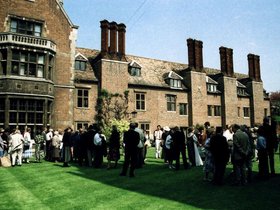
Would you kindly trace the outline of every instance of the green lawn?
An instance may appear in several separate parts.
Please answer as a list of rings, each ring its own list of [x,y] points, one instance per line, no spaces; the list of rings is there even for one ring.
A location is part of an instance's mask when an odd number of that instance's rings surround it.
[[[25,164],[21,167],[9,168],[0,168],[0,193],[1,197],[0,204],[0,209],[121,209],[150,209],[154,210],[159,209],[218,209],[222,210],[227,209],[242,209],[246,210],[255,209],[280,209],[280,175],[267,181],[260,181],[256,180],[246,186],[240,187],[230,186],[230,178],[227,178],[225,186],[214,186],[210,183],[202,182],[203,174],[202,167],[193,168],[188,170],[172,171],[167,168],[161,161],[153,158],[154,148],[150,148],[147,164],[141,169],[136,169],[136,178],[122,177],[119,176],[121,165],[116,169],[108,170],[105,168],[97,169],[82,167],[78,167],[74,164],[68,168],[63,168],[61,163],[52,163],[48,162]],[[275,156],[276,168],[276,173],[280,173],[279,155]],[[229,177],[231,170],[231,165],[229,165],[226,176]],[[257,164],[254,162],[254,173],[257,169]]]

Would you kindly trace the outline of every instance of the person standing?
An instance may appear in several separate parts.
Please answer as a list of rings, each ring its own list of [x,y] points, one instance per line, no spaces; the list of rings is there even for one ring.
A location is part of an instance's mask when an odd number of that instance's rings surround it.
[[[7,146],[3,139],[2,138],[3,132],[4,134],[4,129],[0,128],[0,157],[3,157],[4,155],[5,147]]]
[[[276,130],[275,128],[273,129],[269,122],[269,118],[267,117],[266,116],[263,120],[264,136],[266,140],[267,146],[267,150],[269,161],[270,176],[275,176],[275,171],[274,156],[274,152],[277,148],[277,143]]]
[[[52,139],[52,148],[53,146],[52,155],[52,160],[56,162],[58,162],[60,159],[60,145],[61,141],[59,136],[59,132],[58,131],[54,131],[54,135]]]
[[[108,169],[112,168],[111,163],[111,161],[114,161],[115,163],[113,167],[114,168],[118,167],[117,166],[118,161],[120,158],[120,134],[115,125],[112,126],[112,131],[111,135],[109,139],[109,152],[107,158],[108,162],[107,169]]]
[[[136,121],[135,126],[136,126],[135,131],[139,133],[140,139],[138,146],[137,153],[137,159],[136,168],[142,168],[144,163],[144,150],[145,136],[143,130],[138,127],[138,123]]]
[[[41,149],[44,149],[43,145],[44,145],[45,138],[42,131],[39,128],[37,131],[37,134],[34,139],[35,145],[35,161],[40,163],[41,161],[41,153],[40,155]]]
[[[64,162],[63,167],[69,167],[69,162],[71,159],[71,155],[73,155],[72,144],[71,145],[72,141],[71,143],[72,130],[71,127],[69,127],[64,130],[64,132],[62,141],[63,143],[63,156]]]
[[[20,166],[22,165],[22,161],[23,145],[24,140],[22,135],[21,134],[19,130],[15,129],[13,129],[11,135],[10,134],[11,151],[12,163],[12,167],[14,167],[16,163],[16,159],[18,160],[17,164]]]
[[[262,127],[261,125],[257,131],[257,143],[256,147],[258,152],[258,157],[259,163],[258,168],[259,166],[259,171],[258,178],[263,179],[265,180],[269,178],[268,158],[267,145],[266,138],[265,140],[264,134],[265,136],[265,131],[263,126]]]
[[[172,136],[173,138],[173,142],[174,148],[173,146],[174,152],[174,158],[176,162],[176,170],[179,170],[180,166],[180,154],[182,154],[182,158],[184,167],[186,170],[188,167],[188,165],[186,155],[186,150],[185,137],[184,133],[180,130],[178,126],[177,125],[174,129],[174,132]]]
[[[235,181],[232,185],[245,185],[247,181],[246,180],[246,173],[245,162],[248,154],[249,146],[249,139],[248,135],[244,132],[240,130],[240,126],[236,124],[235,123],[232,127],[233,133],[234,131],[233,140],[233,165],[235,176]]]
[[[156,153],[156,159],[162,158],[161,157],[162,149],[161,145],[162,141],[162,137],[163,131],[162,132],[161,127],[162,126],[158,125],[156,130],[154,132],[155,145]]]
[[[229,150],[227,141],[226,137],[223,136],[223,131],[222,127],[218,127],[217,126],[215,135],[213,135],[210,139],[210,150],[213,156],[214,164],[214,169],[213,184],[218,185],[222,185],[226,167],[227,163],[229,159]]]
[[[23,159],[25,163],[29,163],[29,159],[32,155],[32,149],[31,136],[30,132],[31,134],[31,128],[27,127],[25,131],[23,136],[24,140],[23,149]]]
[[[123,141],[124,145],[125,153],[125,158],[122,171],[120,174],[120,176],[126,176],[129,165],[130,165],[130,170],[129,175],[130,177],[134,177],[135,176],[134,172],[136,164],[137,158],[137,146],[140,140],[140,136],[139,133],[134,130],[136,126],[135,125],[134,123],[130,123],[129,128],[129,130],[124,133]]]

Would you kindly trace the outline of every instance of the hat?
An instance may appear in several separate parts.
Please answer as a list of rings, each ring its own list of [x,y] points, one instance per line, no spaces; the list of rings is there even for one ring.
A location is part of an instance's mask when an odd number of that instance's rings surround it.
[[[60,133],[58,131],[54,131],[54,135],[58,135]]]
[[[163,130],[168,131],[170,131],[170,128],[168,126],[164,126],[163,129]]]
[[[0,128],[0,133],[4,133],[6,131],[2,128]]]

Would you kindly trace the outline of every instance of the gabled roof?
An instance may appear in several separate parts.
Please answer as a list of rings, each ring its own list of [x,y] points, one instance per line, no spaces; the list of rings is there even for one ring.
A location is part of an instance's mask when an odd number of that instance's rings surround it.
[[[218,82],[217,82],[208,76],[206,76],[206,83],[211,84],[219,85],[218,84]]]
[[[172,71],[169,72],[164,74],[163,76],[164,80],[169,79],[183,80],[183,77],[182,77],[176,73]]]
[[[142,66],[135,61],[132,61],[129,65],[132,67],[138,68],[142,68]]]
[[[84,48],[76,48],[76,54],[75,58],[78,54],[78,56],[82,56],[86,58],[87,63],[87,67],[85,71],[75,71],[75,79],[76,81],[80,81],[97,82],[98,81],[96,76],[91,65],[90,64],[88,59],[92,57],[96,57],[100,52],[96,50],[92,50]]]
[[[78,60],[83,60],[88,61],[88,58],[79,52],[75,55],[75,59]]]
[[[242,82],[236,81],[236,86],[240,88],[246,88],[246,86],[241,83]]]
[[[61,5],[61,0],[56,0],[57,4],[65,17],[67,20],[71,27],[78,29],[78,26],[74,25],[72,22],[64,9],[62,3]]]

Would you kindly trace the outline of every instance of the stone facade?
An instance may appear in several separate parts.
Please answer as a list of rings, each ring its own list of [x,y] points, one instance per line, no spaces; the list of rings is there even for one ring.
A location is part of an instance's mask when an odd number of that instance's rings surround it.
[[[138,121],[141,127],[151,133],[158,125],[179,126],[184,128],[209,121],[212,126],[223,126],[234,123],[244,124],[251,126],[262,122],[263,117],[270,114],[270,102],[263,89],[260,71],[260,57],[249,53],[248,60],[249,71],[248,75],[235,73],[233,67],[233,50],[225,47],[220,47],[221,70],[203,67],[203,45],[202,41],[187,38],[189,64],[185,64],[135,56],[126,54],[125,46],[126,26],[122,23],[111,22],[104,20],[100,21],[101,33],[101,50],[80,48],[76,47],[77,31],[78,27],[73,24],[64,10],[60,1],[56,0],[27,1],[23,0],[0,0],[0,91],[0,127],[31,126],[35,129],[39,126],[50,126],[62,129],[67,126],[71,126],[76,129],[94,123],[96,102],[101,89],[105,89],[111,93],[122,93],[129,90],[129,112],[137,111],[137,116],[134,120]],[[25,56],[31,59],[34,52],[37,57],[36,64],[36,74],[31,76],[32,65],[21,58]],[[22,32],[16,24],[27,22],[33,24],[33,30],[26,29]],[[21,65],[29,66],[25,69],[31,73],[21,73]],[[42,55],[44,58],[43,73],[38,72],[42,65]],[[17,74],[13,73],[16,69],[15,64],[20,68]],[[32,115],[32,107],[37,111]],[[40,27],[40,37],[37,33]],[[30,118],[35,115],[35,121]],[[18,37],[15,41],[14,37]]]

